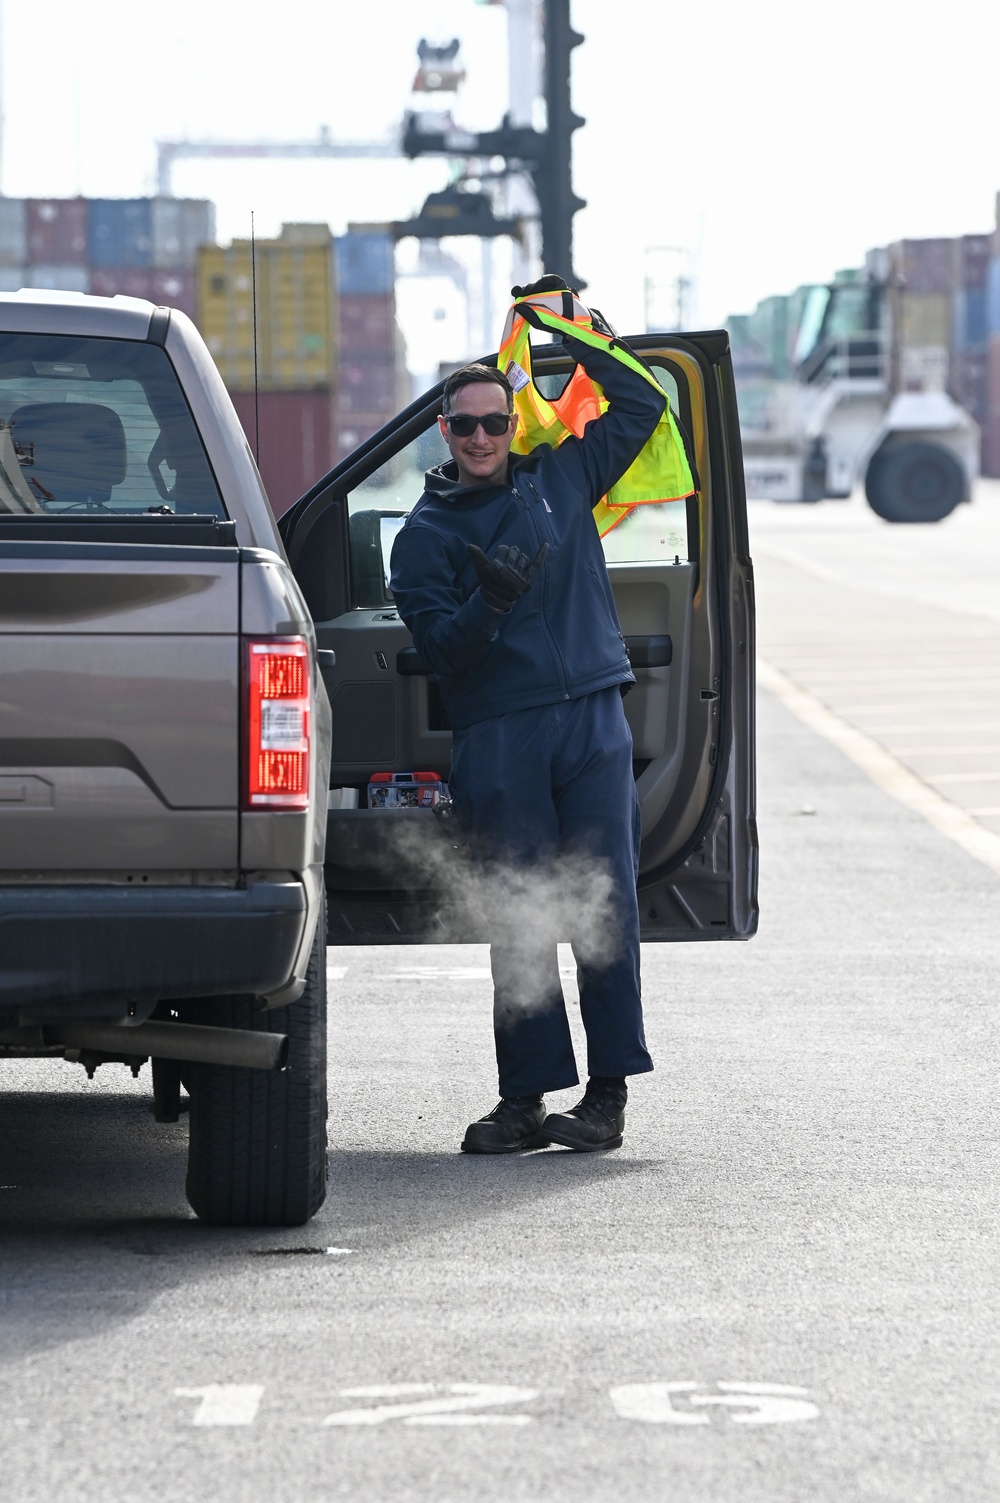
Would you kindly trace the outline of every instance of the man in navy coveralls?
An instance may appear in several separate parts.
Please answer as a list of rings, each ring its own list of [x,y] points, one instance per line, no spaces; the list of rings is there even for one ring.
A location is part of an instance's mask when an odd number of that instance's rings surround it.
[[[606,352],[567,337],[564,347],[604,389],[609,410],[554,449],[543,445],[523,457],[509,454],[516,427],[511,385],[495,367],[469,365],[448,377],[439,426],[453,459],[427,473],[425,491],[397,538],[392,553],[391,592],[420,655],[440,681],[454,736],[451,788],[458,819],[482,860],[541,870],[557,854],[584,853],[611,875],[614,954],[594,962],[578,955],[581,1013],[587,1039],[589,1081],[583,1099],[571,1111],[546,1115],[543,1094],[579,1083],[553,942],[529,957],[533,968],[530,1006],[523,995],[524,954],[511,933],[491,946],[495,1036],[501,1100],[492,1112],[470,1125],[461,1148],[470,1153],[508,1153],[555,1143],[586,1152],[621,1145],[628,1076],[653,1069],[642,1028],[636,887],[640,823],[632,766],[632,743],[622,704],[623,686],[634,684],[592,509],[628,469],[660,420],[665,401],[653,386]],[[549,277],[524,292],[551,291]]]

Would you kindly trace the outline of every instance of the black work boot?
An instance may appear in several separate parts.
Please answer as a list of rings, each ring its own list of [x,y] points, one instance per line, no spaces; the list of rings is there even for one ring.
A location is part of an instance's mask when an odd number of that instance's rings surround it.
[[[528,1149],[546,1146],[546,1139],[539,1133],[547,1113],[541,1095],[502,1099],[490,1113],[469,1126],[461,1147],[463,1152],[485,1154],[515,1153]]]
[[[541,1134],[548,1142],[580,1151],[591,1152],[617,1148],[622,1145],[627,1097],[627,1087],[624,1078],[591,1077],[582,1100],[568,1112],[550,1114],[545,1121]]]

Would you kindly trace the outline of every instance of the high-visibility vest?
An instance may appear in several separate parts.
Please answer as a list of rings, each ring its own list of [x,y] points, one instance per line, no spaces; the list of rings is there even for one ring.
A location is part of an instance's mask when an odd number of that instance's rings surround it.
[[[604,537],[639,505],[681,500],[695,493],[697,487],[684,439],[672,413],[669,398],[646,365],[614,337],[598,314],[596,328],[593,314],[572,292],[553,292],[517,298],[509,310],[498,357],[498,368],[506,374],[514,390],[514,410],[519,422],[512,449],[523,454],[543,443],[556,447],[571,433],[581,438],[586,424],[606,411],[609,405],[600,386],[578,363],[561,395],[548,400],[540,394],[532,379],[530,332],[532,328],[561,336],[568,335],[612,355],[660,391],[666,400],[664,411],[651,437],[624,475],[593,508],[599,534]]]

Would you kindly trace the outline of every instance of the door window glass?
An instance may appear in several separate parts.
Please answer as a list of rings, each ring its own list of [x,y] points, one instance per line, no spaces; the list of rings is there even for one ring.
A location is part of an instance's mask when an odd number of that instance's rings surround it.
[[[350,514],[365,511],[387,512],[405,516],[420,498],[424,489],[425,472],[447,461],[450,456],[435,420],[431,426],[353,489],[348,502]]]
[[[689,558],[688,503],[682,499],[677,501],[646,504],[637,507],[602,539],[607,562],[648,562]],[[686,427],[689,423],[689,404],[681,384],[682,378],[673,366],[665,360],[647,357],[647,363],[669,397],[673,414]]]
[[[163,349],[138,341],[17,334],[0,334],[0,512],[34,514],[73,512],[79,518],[165,512],[225,517],[224,508],[201,441],[172,365]]]

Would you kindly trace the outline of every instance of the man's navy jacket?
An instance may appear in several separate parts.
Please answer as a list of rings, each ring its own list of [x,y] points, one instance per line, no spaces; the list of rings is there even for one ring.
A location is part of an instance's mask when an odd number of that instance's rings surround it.
[[[455,731],[510,712],[576,698],[633,679],[592,508],[623,475],[655,429],[665,402],[652,385],[612,356],[567,337],[565,347],[600,384],[610,405],[602,417],[587,424],[582,438],[568,437],[555,449],[543,444],[521,458],[512,454],[508,483],[461,487],[454,460],[426,473],[425,491],[396,538],[391,555],[391,587],[395,603],[421,658],[441,680],[446,708]],[[515,545],[532,558],[546,542],[550,552],[527,590],[505,614],[486,605],[467,546],[475,543],[491,558],[500,544]]]

